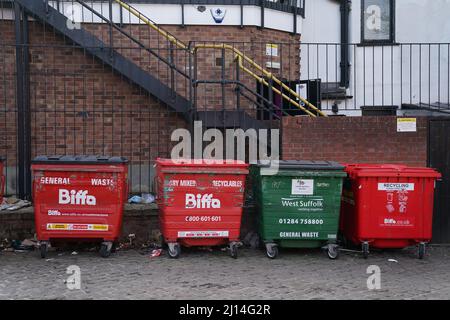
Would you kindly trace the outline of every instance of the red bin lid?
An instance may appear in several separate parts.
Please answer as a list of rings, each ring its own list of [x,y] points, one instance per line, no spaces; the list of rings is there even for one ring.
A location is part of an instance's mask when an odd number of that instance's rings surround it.
[[[411,177],[434,178],[440,178],[441,174],[435,170],[431,168],[423,167],[410,167],[405,165],[395,164],[346,164],[346,168],[345,171],[352,177]]]
[[[123,164],[128,162],[127,158],[115,156],[87,155],[67,155],[63,156],[59,155],[55,155],[53,156],[38,156],[32,160],[32,164],[83,164],[90,165],[95,164],[93,165],[114,164]]]
[[[199,160],[193,159],[179,159],[175,160],[158,158],[156,161],[157,165],[163,166],[188,167],[206,166],[213,167],[225,167],[248,168],[249,165],[242,161],[236,160],[213,160],[197,159]]]

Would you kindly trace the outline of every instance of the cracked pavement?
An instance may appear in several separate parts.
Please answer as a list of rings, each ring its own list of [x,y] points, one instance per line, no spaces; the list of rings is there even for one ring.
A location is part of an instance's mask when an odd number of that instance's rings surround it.
[[[40,259],[37,251],[27,252],[0,252],[0,299],[185,299],[203,300],[208,299],[226,300],[231,299],[338,299],[450,299],[450,293],[450,247],[431,247],[425,260],[418,260],[414,249],[374,252],[365,260],[357,253],[343,252],[337,261],[329,260],[321,250],[293,250],[281,249],[279,259],[269,261],[263,250],[240,249],[238,260],[231,259],[227,252],[216,249],[212,251],[195,249],[183,250],[180,258],[173,260],[165,254],[154,258],[135,250],[118,251],[105,260],[95,252],[81,252],[72,256],[71,251],[49,252],[47,259]],[[375,264],[381,268],[381,290],[367,290],[367,267]],[[81,290],[69,290],[65,282],[70,275],[65,272],[70,265],[80,266],[81,275]]]

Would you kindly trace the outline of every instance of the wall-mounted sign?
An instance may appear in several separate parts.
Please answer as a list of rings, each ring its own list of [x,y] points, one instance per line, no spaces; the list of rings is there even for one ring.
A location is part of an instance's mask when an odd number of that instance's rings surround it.
[[[213,18],[216,23],[222,23],[226,15],[227,10],[223,8],[219,8],[218,6],[218,8],[214,8],[210,9],[211,14]]]
[[[397,132],[417,132],[417,119],[415,118],[398,118],[397,121]]]
[[[375,43],[377,42],[390,43],[394,42],[395,4],[395,0],[363,0],[362,13],[362,43]]]
[[[266,67],[272,69],[281,69],[281,64],[279,62],[267,61],[266,63]]]
[[[279,53],[278,46],[277,44],[266,44],[266,56],[269,56],[278,57]]]

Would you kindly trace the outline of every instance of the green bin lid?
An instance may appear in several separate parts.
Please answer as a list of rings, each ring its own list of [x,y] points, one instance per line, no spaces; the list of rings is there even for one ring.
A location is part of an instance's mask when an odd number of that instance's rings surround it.
[[[127,158],[115,156],[109,157],[111,156],[87,155],[67,155],[63,156],[59,155],[53,156],[38,156],[31,162],[34,164],[123,164],[128,162]]]
[[[299,160],[280,160],[278,163],[278,168],[286,170],[343,170],[346,168],[338,162],[330,161],[321,161]],[[256,165],[262,168],[266,168],[269,167],[269,163],[259,161]]]

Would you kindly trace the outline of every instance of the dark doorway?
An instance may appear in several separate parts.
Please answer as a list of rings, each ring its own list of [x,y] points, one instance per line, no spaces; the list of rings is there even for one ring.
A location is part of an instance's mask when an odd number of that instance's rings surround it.
[[[258,99],[258,105],[264,105],[263,109],[258,110],[258,120],[267,120],[271,119],[271,109],[275,116],[281,117],[284,116],[295,116],[306,115],[306,113],[293,104],[291,102],[275,92],[270,93],[268,86],[263,85],[257,81],[256,83],[257,87],[257,93],[262,96],[267,100],[273,102],[273,110],[267,101],[263,103],[262,99]],[[292,81],[284,80],[283,83],[291,89],[296,92],[298,91],[298,86],[302,86],[303,89],[300,93],[300,95],[319,109],[321,110],[321,79],[315,79],[313,80],[300,80]],[[291,99],[296,102],[302,104],[296,97],[288,92],[288,90],[284,90],[280,85],[274,84],[274,88],[278,90]]]
[[[428,161],[429,166],[438,170],[443,176],[442,181],[437,182],[435,197],[435,206],[433,224],[433,243],[442,244],[450,244],[450,118],[443,119],[434,119],[430,120],[429,133],[429,150]]]

